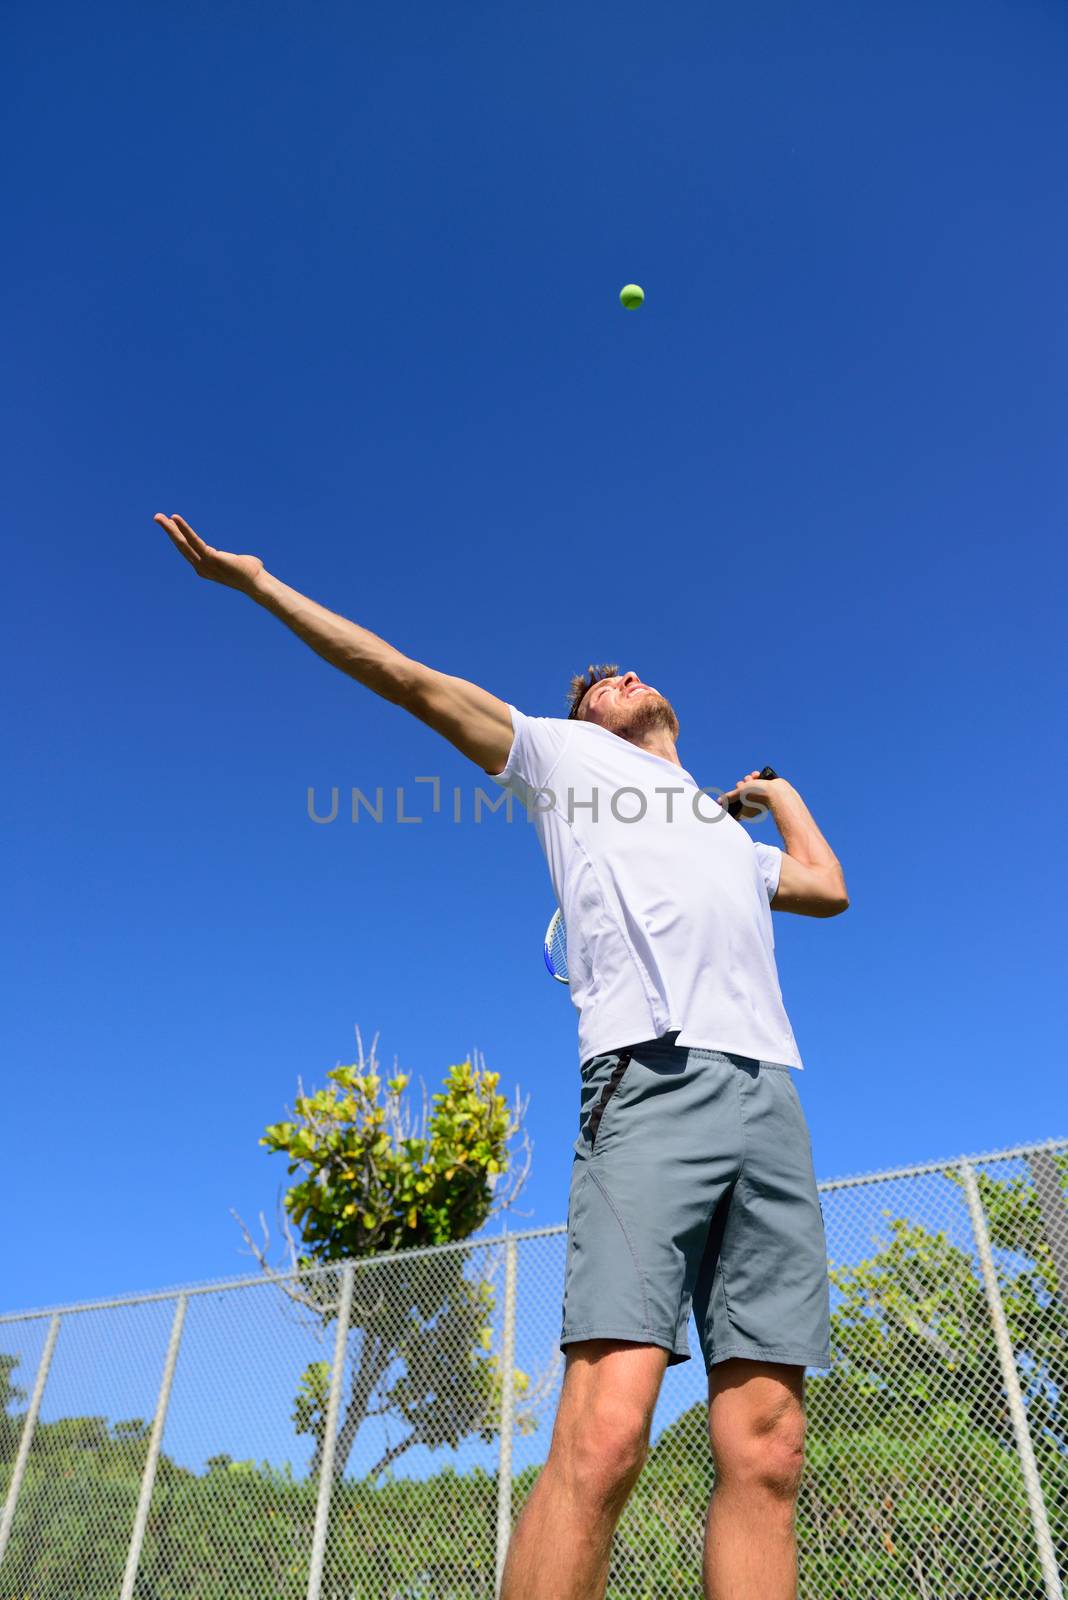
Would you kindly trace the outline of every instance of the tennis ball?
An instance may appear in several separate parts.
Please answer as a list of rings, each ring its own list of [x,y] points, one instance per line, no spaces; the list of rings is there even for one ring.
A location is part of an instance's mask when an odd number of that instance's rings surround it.
[[[620,302],[625,309],[638,309],[644,301],[644,290],[636,284],[626,284],[620,292]]]

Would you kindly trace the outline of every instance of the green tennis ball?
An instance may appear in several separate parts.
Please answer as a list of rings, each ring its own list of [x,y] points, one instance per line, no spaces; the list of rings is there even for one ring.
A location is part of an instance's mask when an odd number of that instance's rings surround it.
[[[638,309],[644,301],[644,290],[636,284],[626,284],[620,292],[620,302],[625,309]]]

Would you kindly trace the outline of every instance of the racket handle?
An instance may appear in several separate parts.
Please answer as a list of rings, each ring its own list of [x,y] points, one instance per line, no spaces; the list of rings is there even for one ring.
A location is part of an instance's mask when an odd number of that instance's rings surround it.
[[[743,803],[738,797],[728,804],[727,809],[730,816],[737,820],[743,808]],[[769,780],[777,778],[779,774],[769,766],[765,766],[759,774],[760,779]]]

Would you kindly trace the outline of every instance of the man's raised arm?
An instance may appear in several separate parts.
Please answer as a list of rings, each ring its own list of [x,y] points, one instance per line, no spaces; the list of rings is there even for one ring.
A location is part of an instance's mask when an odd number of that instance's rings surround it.
[[[513,734],[508,704],[471,682],[437,671],[406,656],[376,635],[324,607],[268,573],[259,557],[235,554],[210,547],[181,516],[156,515],[155,519],[199,576],[243,592],[277,617],[324,659],[392,703],[400,705],[434,729],[489,773],[500,773],[507,761]]]
[[[817,917],[831,917],[848,909],[849,903],[842,867],[797,790],[784,779],[765,780],[755,770],[719,799],[722,806],[737,798],[743,802],[742,817],[761,815],[763,807],[769,809],[783,839],[784,850],[778,887],[771,904],[773,909]]]

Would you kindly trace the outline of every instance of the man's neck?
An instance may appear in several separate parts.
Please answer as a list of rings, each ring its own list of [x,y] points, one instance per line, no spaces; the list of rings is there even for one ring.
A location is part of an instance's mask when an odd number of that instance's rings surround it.
[[[654,729],[645,734],[633,739],[626,739],[626,735],[619,735],[635,746],[669,761],[681,768],[681,763],[679,759],[674,741],[664,729]]]

